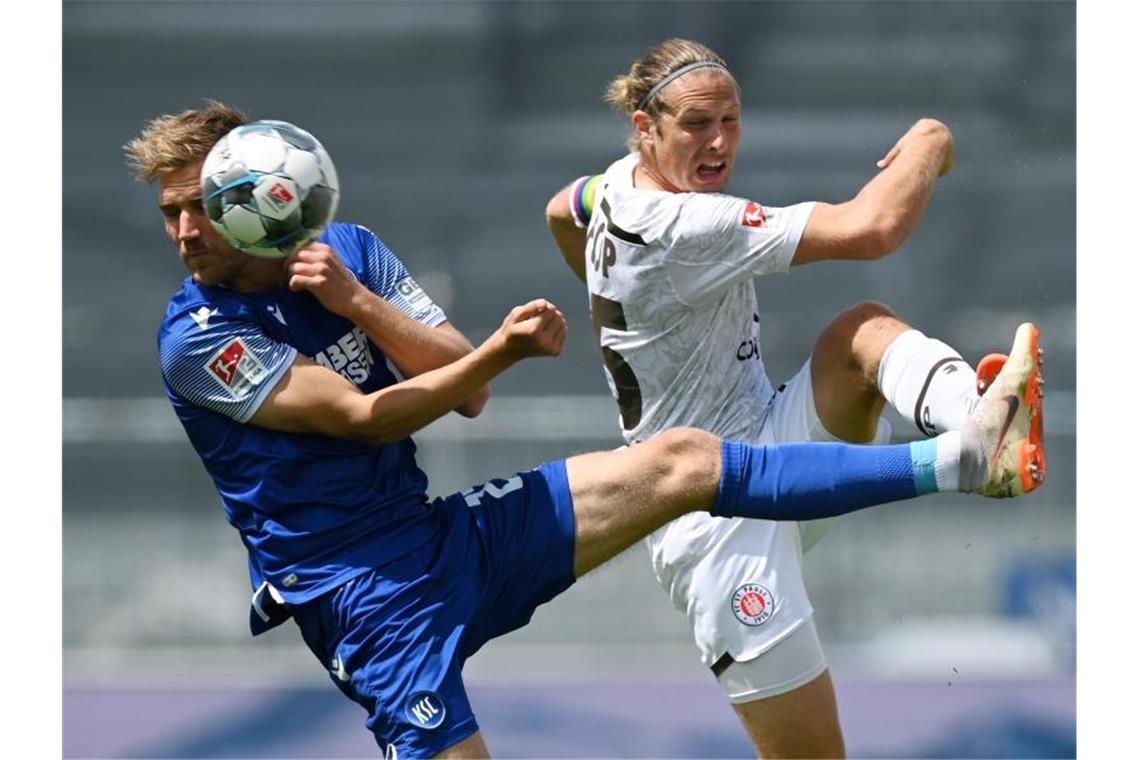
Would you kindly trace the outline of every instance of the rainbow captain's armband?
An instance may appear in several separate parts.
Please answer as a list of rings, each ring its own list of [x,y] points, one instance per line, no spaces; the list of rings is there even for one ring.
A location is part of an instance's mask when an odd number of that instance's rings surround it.
[[[571,185],[569,193],[570,209],[575,225],[580,228],[585,228],[589,223],[593,210],[596,190],[602,179],[602,175],[582,176]]]

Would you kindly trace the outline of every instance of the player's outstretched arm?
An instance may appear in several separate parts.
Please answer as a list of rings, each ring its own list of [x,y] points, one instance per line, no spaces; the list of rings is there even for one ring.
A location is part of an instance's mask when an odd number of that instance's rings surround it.
[[[600,176],[586,176],[577,180],[561,190],[550,199],[545,210],[546,222],[566,264],[582,282],[586,281],[585,253],[586,239],[586,228],[592,212],[594,195]]]
[[[471,352],[473,347],[463,334],[447,322],[432,327],[410,317],[358,281],[347,269],[331,247],[320,243],[311,243],[288,260],[289,286],[294,291],[306,290],[313,293],[326,308],[350,320],[360,327],[396,366],[404,377],[411,378],[454,362]],[[490,385],[480,387],[454,407],[455,411],[469,417],[478,416],[490,395]]]
[[[456,361],[370,394],[362,394],[352,383],[335,372],[302,357],[296,360],[249,421],[256,425],[286,432],[314,433],[343,438],[363,439],[384,443],[403,439],[445,414],[520,359],[537,356],[554,356],[561,353],[566,334],[566,319],[554,305],[542,298],[512,309],[499,329],[478,347]]]
[[[925,118],[913,125],[878,163],[881,171],[861,189],[854,199],[842,204],[819,203],[812,212],[792,262],[792,266],[828,259],[875,260],[897,250],[917,226],[929,200],[935,181],[950,170],[954,161],[954,141],[949,129],[938,120]]]

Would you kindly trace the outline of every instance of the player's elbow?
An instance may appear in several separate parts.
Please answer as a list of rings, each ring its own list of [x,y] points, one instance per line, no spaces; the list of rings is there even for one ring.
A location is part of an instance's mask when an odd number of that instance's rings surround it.
[[[458,413],[467,418],[475,418],[481,414],[491,394],[490,385],[485,385],[458,407],[455,409]]]
[[[570,228],[575,228],[566,191],[560,191],[549,200],[545,208],[545,217],[548,228],[553,232]]]
[[[871,221],[863,232],[863,243],[861,247],[867,260],[878,260],[896,251],[902,246],[906,239],[908,231],[903,224],[901,219],[889,214],[883,214]]]
[[[559,217],[557,203],[558,199],[557,196],[549,201],[545,209],[545,219],[548,228],[553,231],[557,229],[561,222]]]

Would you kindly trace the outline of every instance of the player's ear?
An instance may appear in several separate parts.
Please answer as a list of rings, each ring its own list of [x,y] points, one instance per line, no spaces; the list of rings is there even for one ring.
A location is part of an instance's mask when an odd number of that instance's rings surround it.
[[[654,122],[651,116],[642,110],[637,110],[632,115],[632,121],[635,132],[638,137],[639,141],[645,144],[652,144],[654,131],[652,127]]]

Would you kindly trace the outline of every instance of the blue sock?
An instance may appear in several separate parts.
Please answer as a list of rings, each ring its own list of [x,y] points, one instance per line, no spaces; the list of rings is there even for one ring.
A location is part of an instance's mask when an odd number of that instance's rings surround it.
[[[837,443],[794,443],[775,446],[756,446],[730,441],[722,442],[722,475],[716,499],[710,511],[712,515],[777,520],[807,520],[836,516],[879,504],[911,498],[938,490],[934,477],[934,462],[938,447],[933,439],[912,444],[865,446]]]

